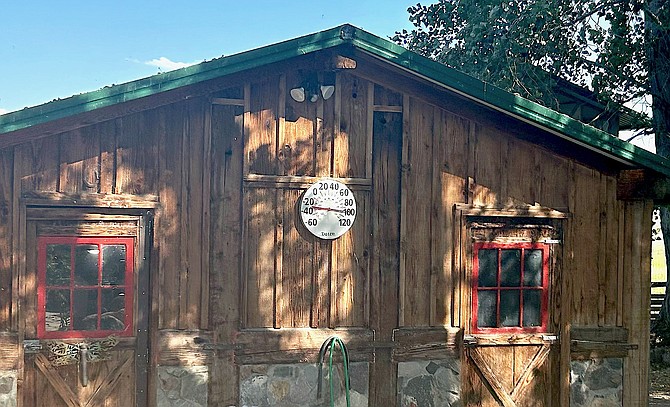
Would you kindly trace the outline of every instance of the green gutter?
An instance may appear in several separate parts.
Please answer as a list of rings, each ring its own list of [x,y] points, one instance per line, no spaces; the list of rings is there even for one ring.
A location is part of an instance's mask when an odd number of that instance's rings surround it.
[[[628,164],[643,166],[670,177],[670,161],[562,114],[488,84],[456,70],[409,51],[391,42],[349,25],[344,25],[324,31],[226,57],[120,85],[105,88],[0,116],[0,138],[4,134],[85,112],[129,101],[194,84],[348,43],[369,54],[401,67],[438,85],[487,106],[590,149]]]

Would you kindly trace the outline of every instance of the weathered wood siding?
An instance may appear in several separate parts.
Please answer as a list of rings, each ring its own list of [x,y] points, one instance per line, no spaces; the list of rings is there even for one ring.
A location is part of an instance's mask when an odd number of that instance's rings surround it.
[[[237,369],[230,359],[255,363],[304,360],[299,347],[308,346],[313,357],[321,332],[310,338],[300,327],[319,331],[328,328],[365,328],[351,337],[366,343],[374,329],[376,341],[394,342],[396,333],[417,328],[460,329],[467,325],[469,285],[462,267],[462,225],[453,206],[458,203],[501,207],[527,204],[557,209],[570,215],[564,222],[563,256],[558,283],[561,297],[553,300],[552,325],[567,334],[570,326],[625,327],[630,331],[629,341],[640,346],[626,359],[627,401],[635,401],[647,384],[634,381],[646,367],[647,298],[649,279],[650,201],[622,202],[616,199],[616,169],[570,158],[524,139],[540,139],[543,135],[519,135],[518,128],[480,114],[481,109],[445,94],[444,103],[403,79],[388,73],[372,79],[366,70],[336,73],[336,92],[330,100],[296,104],[287,92],[300,80],[293,69],[271,75],[250,75],[209,93],[0,150],[0,330],[18,333],[22,284],[15,272],[21,263],[22,193],[47,192],[70,196],[93,194],[151,196],[157,200],[152,278],[153,329],[169,331],[184,330],[208,333],[215,344],[256,341],[258,355],[223,347],[211,358],[212,403],[235,404],[236,392],[229,384]],[[358,212],[354,228],[335,242],[319,241],[300,229],[296,204],[302,191],[320,176],[345,177],[357,198]],[[379,351],[371,373],[371,400],[382,406],[395,396],[383,394],[393,376],[392,351]],[[359,346],[359,358],[372,360],[370,344]],[[253,327],[253,336],[237,336]]]
[[[371,157],[367,152],[371,135],[367,130],[368,82],[348,75],[338,76],[339,91],[336,99],[311,103],[296,103],[285,90],[289,86],[295,86],[295,78],[288,74],[253,83],[245,87],[249,99],[243,125],[245,142],[243,204],[243,326],[249,328],[293,328],[368,327],[369,301],[369,261],[370,243],[369,206],[370,177],[365,174]],[[300,220],[296,205],[304,188],[317,177],[334,175],[351,179],[355,184],[352,188],[357,200],[359,214],[351,232],[331,243],[310,237],[298,224]],[[264,95],[260,103],[254,102],[256,93]],[[284,90],[279,97],[277,89]]]

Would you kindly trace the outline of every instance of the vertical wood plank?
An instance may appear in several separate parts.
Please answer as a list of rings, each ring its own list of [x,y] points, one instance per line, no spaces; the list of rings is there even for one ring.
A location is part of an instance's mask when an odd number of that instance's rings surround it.
[[[17,383],[17,390],[18,398],[17,403],[18,407],[26,407],[39,405],[37,403],[37,396],[40,392],[36,380],[36,369],[25,369],[25,373],[19,376]],[[34,365],[34,357],[30,357],[25,365]],[[30,389],[30,391],[26,391],[22,389]]]
[[[14,152],[14,148],[0,149],[0,330],[7,331],[11,329],[12,289],[12,254],[12,231],[14,211],[13,210],[13,190],[14,184],[13,180]]]
[[[203,133],[203,145],[201,167],[202,198],[201,202],[202,208],[202,217],[200,221],[201,227],[200,273],[201,277],[200,298],[200,320],[198,326],[202,329],[210,329],[209,321],[210,303],[210,282],[209,267],[210,261],[211,211],[211,182],[212,144],[211,140],[212,132],[212,109],[209,100],[203,100],[201,106],[204,114]]]
[[[626,219],[625,272],[624,288],[626,292],[624,314],[624,325],[629,331],[629,341],[638,344],[638,349],[631,351],[628,358],[624,358],[624,405],[645,405],[648,399],[649,333],[649,312],[651,253],[650,239],[640,238],[651,230],[651,217],[653,206],[649,201],[625,202]]]
[[[401,149],[400,180],[400,206],[399,263],[398,324],[400,327],[405,326],[406,290],[405,282],[407,277],[406,275],[407,253],[403,243],[406,238],[408,225],[406,221],[409,205],[406,186],[408,181],[409,176],[407,169],[409,165],[410,155],[410,144],[412,120],[411,118],[412,110],[410,106],[412,100],[407,94],[403,94],[403,101],[402,128],[402,138],[399,144]]]
[[[185,104],[180,104],[160,109],[159,120],[165,123],[165,131],[159,140],[160,157],[159,166],[159,195],[162,204],[157,213],[156,220],[156,230],[161,232],[156,234],[159,269],[158,279],[161,289],[159,293],[159,328],[164,329],[177,329],[179,321],[179,305],[182,294],[180,289],[182,264],[181,259],[182,235],[181,230],[182,184],[183,180],[182,171],[182,162],[187,151],[183,151],[183,129],[185,125]]]
[[[406,326],[427,326],[430,322],[431,247],[431,238],[432,182],[433,173],[432,154],[433,145],[432,140],[435,110],[432,106],[414,100],[410,102],[410,113],[411,117],[409,137],[406,141],[407,147],[408,160],[404,165],[403,189],[406,196],[405,205],[410,205],[402,221],[406,224],[405,235],[401,237],[401,250],[405,251],[404,260],[405,277],[401,284],[405,286],[404,311],[404,319]]]
[[[277,126],[276,140],[277,150],[277,164],[278,166],[277,175],[287,175],[287,170],[286,166],[290,164],[290,149],[291,145],[289,143],[287,149],[287,139],[291,138],[287,133],[286,125],[287,115],[287,102],[293,101],[287,93],[287,75],[282,73],[278,79],[278,86],[277,95],[278,95],[276,116]],[[289,154],[289,160],[284,159],[287,151]],[[292,77],[288,80],[292,81]]]
[[[617,326],[623,326],[624,300],[624,287],[626,271],[626,259],[625,255],[626,251],[625,236],[626,231],[625,224],[625,206],[623,201],[617,201],[618,218],[617,249],[617,297],[616,320]]]
[[[13,280],[14,289],[16,312],[12,311],[12,318],[14,325],[18,332],[18,343],[21,345],[26,338],[27,331],[25,322],[29,320],[28,312],[24,311],[26,308],[26,299],[30,296],[36,302],[34,291],[30,292],[29,289],[34,289],[36,283],[35,279],[28,279],[26,266],[27,262],[26,238],[29,231],[26,226],[26,210],[24,205],[19,205],[18,197],[16,193],[14,195],[14,208],[15,214],[13,228],[15,239],[13,243],[14,250],[16,255],[13,258],[13,264],[16,268],[18,272],[14,273],[18,276]],[[23,386],[22,380],[26,369],[24,346],[19,346],[17,365],[17,392],[20,392]],[[15,191],[18,190],[18,178],[15,173]],[[36,332],[36,322],[29,333]],[[35,250],[31,253],[36,256]]]
[[[355,177],[364,178],[366,170],[367,144],[367,106],[368,90],[367,81],[349,74],[340,74],[337,88],[341,88],[339,94],[341,99],[339,107],[340,113],[339,122],[334,141],[334,177],[351,178]]]
[[[21,158],[19,146],[14,148],[14,155],[12,185],[11,217],[12,243],[11,264],[16,271],[12,274],[11,286],[14,288],[11,293],[11,303],[10,328],[18,333],[18,340],[20,344],[25,338],[24,326],[19,322],[22,310],[22,294],[24,294],[21,288],[23,277],[25,262],[19,251],[21,247],[21,213],[19,201],[19,191],[21,191],[22,182],[22,178],[25,168],[19,161]],[[23,391],[25,364],[23,347],[19,345],[17,359],[17,391],[19,395],[27,392]],[[31,405],[26,403],[22,404],[19,398],[19,407],[25,407]],[[29,157],[23,157],[24,160]],[[26,380],[30,385],[29,380]]]
[[[284,236],[278,237],[283,240],[283,244],[277,244],[278,248],[283,246],[283,255],[278,256],[282,272],[277,275],[278,280],[277,287],[277,307],[281,308],[278,312],[282,317],[281,327],[309,327],[310,323],[314,294],[313,278],[314,274],[314,245],[312,241],[302,237],[296,228],[299,214],[295,207],[301,196],[303,190],[285,190],[279,192],[284,197],[278,204],[282,208],[283,218],[279,223],[278,233]]]
[[[280,97],[279,154],[280,171],[281,175],[310,176],[315,174],[316,133],[317,121],[317,106],[322,105],[322,98],[316,103],[307,100],[300,103],[293,100],[285,91]],[[295,80],[292,75],[283,81],[295,81]]]
[[[536,178],[539,173],[536,170],[535,152],[537,147],[511,137],[509,137],[506,144],[507,148],[504,170],[500,170],[503,174],[502,179],[506,180],[505,192],[503,194],[503,199],[512,204],[533,204],[539,201],[538,182]]]
[[[504,197],[500,196],[502,187],[501,182],[504,173],[501,169],[503,168],[502,155],[503,147],[502,143],[507,141],[505,137],[499,137],[499,134],[489,132],[488,130],[477,126],[475,129],[474,140],[474,178],[476,183],[473,198],[473,203],[477,205],[493,206],[503,204]]]
[[[599,178],[599,184],[597,188],[599,200],[599,206],[598,210],[599,216],[599,227],[598,234],[599,240],[597,258],[597,286],[598,290],[597,305],[597,316],[598,326],[604,326],[605,322],[608,272],[606,265],[607,257],[607,220],[608,216],[606,210],[608,197],[607,196],[608,192],[607,188],[606,177],[601,174]]]
[[[22,285],[20,289],[23,291],[22,309],[21,316],[25,325],[23,329],[26,338],[37,338],[38,313],[36,292],[37,294],[37,257],[36,250],[31,250],[30,253],[26,251],[22,251],[23,255],[25,271],[22,276]],[[36,226],[34,222],[26,223],[25,234],[21,246],[23,249],[32,248],[37,248],[36,234]],[[25,224],[24,220],[21,224]]]
[[[252,83],[245,88],[245,104],[248,104],[247,117],[245,117],[245,174],[251,173],[269,175],[277,175],[277,126],[278,120],[277,116],[279,96],[279,88],[278,84],[279,78],[275,76],[263,79],[257,82]]]
[[[603,202],[601,204],[601,218],[601,233],[605,236],[601,238],[601,255],[604,259],[603,263],[604,275],[605,276],[602,293],[599,295],[604,299],[602,307],[603,314],[601,323],[605,326],[612,326],[616,325],[618,289],[617,291],[618,279],[617,275],[618,271],[617,259],[618,241],[618,214],[616,200],[616,178],[611,176],[602,175]]]
[[[435,122],[433,138],[433,164],[432,195],[433,207],[431,237],[431,273],[433,277],[431,282],[432,290],[430,307],[431,311],[430,326],[448,325],[452,327],[453,297],[454,293],[452,261],[453,255],[453,237],[451,233],[453,229],[453,203],[460,201],[459,197],[457,178],[452,176],[448,171],[446,165],[450,152],[446,146],[450,144],[449,138],[454,137],[450,132],[452,116],[446,112],[437,109],[435,116]],[[463,190],[459,195],[463,197]]]
[[[624,219],[624,250],[622,260],[624,264],[624,303],[623,326],[629,330],[629,340],[635,340],[635,334],[630,331],[632,327],[635,316],[634,310],[636,299],[635,295],[638,290],[634,277],[636,266],[635,256],[636,248],[634,233],[637,221],[633,219],[635,212],[635,202],[623,202],[625,218]],[[623,405],[635,405],[638,397],[637,392],[639,388],[639,364],[630,353],[629,357],[624,359],[623,376]]]
[[[59,192],[79,193],[82,192],[95,193],[99,191],[99,153],[100,149],[99,140],[99,134],[94,130],[98,129],[85,128],[72,131],[61,135],[59,144],[60,152],[60,171]]]
[[[574,302],[574,323],[593,326],[598,324],[598,298],[599,288],[597,282],[601,276],[598,273],[598,249],[600,241],[600,227],[599,196],[592,191],[600,189],[600,176],[595,170],[576,164],[574,168],[575,183],[574,188],[575,199],[574,214],[574,236],[579,236],[579,244],[574,245],[574,263],[575,271],[572,276],[575,293]]]
[[[560,268],[561,300],[560,342],[559,347],[560,351],[559,370],[560,406],[569,405],[570,395],[571,373],[571,355],[570,344],[571,328],[575,320],[573,313],[575,310],[574,303],[575,291],[573,285],[573,279],[576,269],[574,265],[574,247],[576,243],[574,240],[574,229],[575,219],[571,218],[566,221],[564,232],[564,243],[560,248],[562,251]],[[572,212],[575,208],[574,195],[574,190],[572,187],[574,180],[573,161],[567,162],[569,186],[567,194],[569,208]],[[544,189],[548,186],[543,182],[542,187]]]
[[[339,71],[336,75],[336,82],[334,96],[333,128],[333,133],[332,135],[333,139],[331,143],[331,152],[329,174],[336,177],[335,166],[336,156],[335,151],[337,144],[336,140],[340,137],[342,125],[342,113],[343,93],[342,89],[343,79],[343,74]]]
[[[454,267],[454,243],[453,234],[455,226],[454,221],[454,203],[465,203],[465,189],[468,123],[458,117],[447,112],[437,110],[435,116],[433,151],[434,158],[433,171],[432,199],[431,260],[432,279],[431,284],[435,292],[431,296],[431,325],[442,325],[459,326],[454,322],[459,319],[453,316],[459,312],[454,306],[459,284],[458,273]]]
[[[334,135],[339,126],[334,119],[339,113],[335,114],[335,106],[340,103],[339,101],[341,93],[336,90],[333,96],[327,100],[319,99],[317,102],[316,127],[315,158],[315,176],[322,177],[330,176],[332,172]]]
[[[570,161],[541,149],[536,151],[537,155],[536,159],[540,183],[538,197],[538,202],[545,207],[554,208],[568,208],[570,204],[571,182],[572,176],[570,173]]]
[[[352,190],[356,199],[357,211],[355,222],[350,230],[332,243],[332,274],[334,290],[332,294],[334,298],[335,308],[330,310],[335,319],[335,326],[367,326],[368,322],[365,317],[367,313],[367,290],[369,275],[368,237],[370,233],[366,216],[369,205],[368,200],[368,195],[362,191]]]
[[[190,246],[189,225],[190,217],[188,211],[190,207],[189,203],[191,170],[190,161],[192,154],[192,143],[190,139],[191,135],[190,131],[192,118],[191,113],[192,108],[189,102],[186,102],[183,110],[184,118],[183,125],[180,138],[182,155],[180,160],[181,190],[179,195],[180,199],[177,207],[180,212],[178,228],[178,232],[181,236],[181,240],[180,244],[177,248],[179,253],[179,272],[178,276],[179,286],[179,293],[177,309],[178,321],[176,326],[180,329],[188,329],[189,279],[189,252]]]
[[[116,145],[116,125],[114,120],[110,120],[96,125],[97,130],[99,134],[99,178],[98,182],[99,186],[99,192],[105,194],[111,194],[116,188],[115,182],[116,178],[115,163],[117,146]],[[154,124],[160,128],[159,134],[164,134],[164,120],[159,120]]]
[[[482,401],[483,393],[487,393],[488,391],[481,381],[481,380],[474,365],[475,362],[467,355],[472,350],[462,347],[461,352],[461,361],[463,361],[461,367],[462,382],[464,391],[462,391],[461,398],[463,402],[463,405],[470,407],[482,407],[483,405]]]
[[[239,327],[240,315],[240,280],[242,232],[241,222],[243,141],[243,108],[234,106],[222,106],[214,105],[212,109],[211,144],[211,209],[210,214],[211,234],[218,237],[210,240],[210,293],[213,310],[209,315],[217,343],[232,343]],[[210,403],[214,405],[235,405],[238,401],[238,369],[236,364],[228,362],[234,357],[231,350],[219,355],[213,362],[209,396]]]
[[[205,195],[203,180],[204,176],[203,161],[205,146],[205,112],[208,108],[203,99],[197,99],[190,102],[188,106],[188,126],[186,130],[186,141],[189,145],[189,153],[184,160],[186,178],[183,186],[187,187],[182,196],[182,207],[185,211],[182,221],[182,232],[186,239],[184,264],[183,275],[186,289],[185,293],[186,301],[179,304],[186,307],[180,309],[180,323],[182,328],[195,329],[199,327],[200,319],[204,272],[202,257],[204,253],[202,249],[204,242],[203,236],[207,231],[204,224],[205,216],[203,212]]]
[[[331,327],[331,319],[330,308],[331,310],[330,290],[331,274],[332,270],[331,265],[332,242],[328,240],[318,240],[313,243],[314,249],[314,273],[313,277],[314,295],[313,299],[314,303],[311,315],[311,322],[310,326],[313,328],[322,328]],[[335,325],[333,320],[333,326]]]
[[[284,226],[285,210],[284,205],[285,199],[283,190],[278,189],[274,191],[276,209],[273,220],[275,241],[274,242],[275,251],[274,264],[274,274],[273,307],[274,313],[273,328],[282,328],[286,314],[287,320],[291,321],[288,310],[284,308],[291,305],[291,300],[284,302],[284,271],[283,267],[284,251]],[[288,291],[290,292],[294,287],[290,286]],[[292,285],[290,281],[287,286]],[[296,308],[301,309],[300,305]],[[290,227],[290,223],[286,224]]]
[[[245,317],[246,327],[274,327],[274,305],[276,245],[275,214],[277,209],[276,196],[276,191],[264,188],[248,188],[245,192],[245,232],[244,243],[245,279],[246,313]]]
[[[142,166],[143,156],[136,151],[141,148],[140,140],[142,139],[142,132],[141,113],[137,113],[117,119],[117,148],[116,155],[117,159],[116,176],[116,186],[115,193],[134,194],[141,193],[143,189],[143,175],[140,169]]]
[[[366,120],[366,125],[365,136],[366,140],[365,171],[365,176],[370,179],[372,178],[373,158],[373,138],[374,116],[374,102],[375,98],[374,95],[375,85],[371,82],[367,82],[367,93]]]
[[[52,136],[47,138],[36,140],[29,143],[25,143],[15,147],[15,163],[18,173],[20,185],[15,191],[47,191],[54,192],[58,191],[59,173],[59,158],[58,153],[53,153],[59,151],[59,136]]]
[[[387,114],[375,113],[373,166],[372,231],[373,236],[371,308],[370,314],[371,326],[376,332],[375,339],[383,342],[392,340],[394,328],[398,327],[398,309],[390,304],[398,304],[398,279],[400,271],[400,222],[401,194],[400,190],[402,146],[403,134],[401,126],[404,122],[400,114]],[[388,406],[396,404],[397,374],[397,365],[391,361],[391,349],[376,349],[375,362],[370,365],[370,391],[369,406]]]

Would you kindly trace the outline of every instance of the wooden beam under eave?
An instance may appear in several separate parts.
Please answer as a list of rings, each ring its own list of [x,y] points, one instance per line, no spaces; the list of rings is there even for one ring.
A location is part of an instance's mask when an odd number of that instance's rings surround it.
[[[617,176],[617,200],[632,200],[651,199],[658,204],[670,204],[670,178],[646,169],[635,169],[631,170],[621,170]]]
[[[333,55],[330,61],[330,68],[334,70],[347,69],[355,69],[357,65],[356,60],[345,56],[339,55]]]

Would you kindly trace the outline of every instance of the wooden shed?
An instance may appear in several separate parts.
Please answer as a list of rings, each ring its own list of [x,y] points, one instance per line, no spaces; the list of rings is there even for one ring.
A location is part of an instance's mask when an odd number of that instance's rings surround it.
[[[0,401],[9,406],[329,406],[329,373],[319,393],[317,361],[321,345],[335,334],[348,348],[351,404],[358,406],[532,406],[643,405],[647,404],[651,216],[653,204],[666,199],[670,163],[602,131],[445,67],[349,25],[0,116]],[[336,357],[333,378],[336,402],[343,403],[343,362]]]

